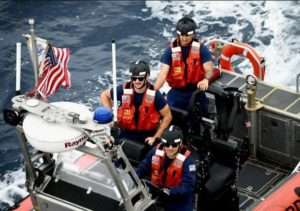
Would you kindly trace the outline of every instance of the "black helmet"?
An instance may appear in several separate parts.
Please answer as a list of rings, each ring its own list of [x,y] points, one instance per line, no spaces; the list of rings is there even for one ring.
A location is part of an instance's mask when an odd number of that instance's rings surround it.
[[[146,62],[142,60],[138,60],[135,62],[130,64],[130,68],[129,69],[133,77],[134,76],[146,76],[146,74],[150,75],[150,68],[147,62]]]
[[[172,125],[170,126],[164,130],[163,135],[162,133],[161,140],[162,144],[177,144],[181,143],[183,139],[183,135],[182,131],[179,127]]]
[[[186,16],[182,18],[177,22],[176,29],[176,33],[179,35],[190,35],[194,34],[197,26],[194,20]]]

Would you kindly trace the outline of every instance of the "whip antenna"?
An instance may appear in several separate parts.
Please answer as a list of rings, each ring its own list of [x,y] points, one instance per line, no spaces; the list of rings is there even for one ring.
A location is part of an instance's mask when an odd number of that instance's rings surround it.
[[[116,45],[115,40],[112,40],[112,70],[113,76],[112,74],[113,86],[113,114],[114,122],[118,121],[117,120],[117,82],[116,65]]]
[[[18,42],[16,44],[16,95],[19,95],[20,94],[21,86],[21,44],[22,43]]]
[[[36,38],[34,28],[34,23],[35,23],[34,19],[29,19],[28,22],[30,26],[31,40],[30,39],[31,43],[32,50],[31,48],[31,53],[34,75],[35,81],[35,85],[37,85],[38,79],[38,60],[37,55]]]

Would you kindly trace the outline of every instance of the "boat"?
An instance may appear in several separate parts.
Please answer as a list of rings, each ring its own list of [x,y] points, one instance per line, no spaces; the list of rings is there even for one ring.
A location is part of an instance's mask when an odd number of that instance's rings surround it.
[[[186,110],[171,108],[173,117],[172,124],[178,125],[183,129],[187,146],[191,149],[197,164],[197,183],[195,193],[195,210],[246,210],[261,211],[300,210],[300,98],[297,92],[263,81],[264,73],[255,69],[252,75],[245,75],[226,69],[226,65],[221,65],[214,70],[222,72],[211,84],[207,92],[209,99],[209,114],[204,116],[196,99],[200,91],[195,91]],[[142,146],[138,146],[128,139],[122,146],[113,141],[118,139],[117,127],[108,112],[101,108],[98,116],[83,105],[70,102],[46,102],[33,96],[19,95],[12,98],[12,108],[4,110],[4,118],[7,123],[16,127],[24,160],[26,176],[26,185],[29,195],[17,203],[11,210],[73,211],[127,210],[125,211],[159,210],[160,199],[149,192],[147,180],[138,179],[133,167],[141,160]],[[219,59],[225,44],[234,44],[234,41],[212,40],[206,43],[208,46],[215,45]],[[257,68],[263,62],[260,58]],[[249,45],[243,45],[246,49]]]

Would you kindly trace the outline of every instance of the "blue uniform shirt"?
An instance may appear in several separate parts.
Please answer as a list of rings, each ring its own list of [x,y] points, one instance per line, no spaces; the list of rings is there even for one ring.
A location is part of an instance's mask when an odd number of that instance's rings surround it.
[[[120,138],[125,138],[133,140],[142,141],[144,141],[146,137],[152,136],[154,135],[156,131],[152,131],[138,132],[122,130],[120,136]],[[158,91],[156,91],[154,102],[155,107],[158,112],[164,107],[167,103],[165,99],[162,94]],[[142,103],[144,93],[138,93],[134,92],[134,98],[133,102],[136,109],[137,112],[139,107]],[[118,107],[121,103],[122,96],[124,92],[124,88],[123,85],[118,85],[120,86],[117,86],[117,101]],[[113,89],[111,89],[110,92],[113,100]]]
[[[194,85],[190,84],[186,87],[182,88],[171,88],[167,95],[167,99],[168,103],[171,107],[174,107],[186,110],[189,104],[190,99],[192,95],[192,93],[198,88]],[[207,62],[212,60],[211,54],[206,46],[202,44],[200,47],[200,51],[201,63],[203,64]],[[171,68],[172,60],[172,52],[171,47],[168,47],[164,52],[160,60],[161,63],[169,65]],[[203,112],[206,113],[208,112],[208,100],[205,95],[206,94],[204,94],[199,97]],[[182,51],[182,55],[184,62],[187,58],[190,50],[190,46],[186,46],[188,47],[181,47]]]
[[[183,163],[183,171],[182,180],[181,184],[176,187],[170,189],[170,199],[165,205],[165,211],[192,211],[193,207],[194,188],[196,184],[196,168],[193,160],[190,155]],[[141,178],[151,175],[151,171],[152,157],[155,153],[156,148],[155,147],[150,151],[148,152],[144,160],[140,162],[139,166],[138,166],[136,171],[137,175]],[[173,160],[166,158],[163,167],[165,172]]]

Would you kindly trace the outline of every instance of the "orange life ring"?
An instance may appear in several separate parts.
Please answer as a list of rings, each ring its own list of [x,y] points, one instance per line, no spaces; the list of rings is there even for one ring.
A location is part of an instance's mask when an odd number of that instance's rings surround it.
[[[244,57],[248,58],[252,65],[253,69],[253,74],[258,78],[262,80],[264,80],[265,72],[265,65],[264,58],[257,53],[254,48],[247,44],[235,41],[233,42],[229,42],[224,45],[221,51],[220,61],[219,62],[219,66],[221,70],[232,71],[233,71],[233,68],[231,62],[231,57],[234,55],[244,56]]]

